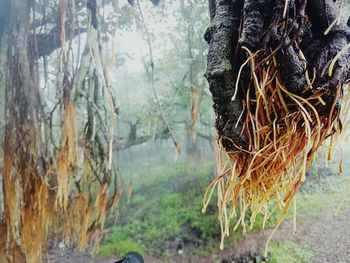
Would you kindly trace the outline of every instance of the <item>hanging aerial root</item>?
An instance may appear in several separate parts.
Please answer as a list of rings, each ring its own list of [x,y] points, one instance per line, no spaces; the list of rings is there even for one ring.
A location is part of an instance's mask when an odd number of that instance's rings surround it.
[[[93,210],[93,206],[91,205],[89,205],[86,209],[83,217],[82,218],[82,223],[79,235],[78,245],[78,249],[81,251],[83,251],[88,246],[89,236],[89,229],[92,219]]]
[[[56,155],[57,175],[57,195],[55,205],[55,207],[65,210],[67,208],[68,204],[70,188],[70,178],[74,169],[76,164],[77,154],[77,141],[76,118],[75,107],[73,101],[66,99],[64,105],[64,110],[63,125],[61,137],[61,147],[58,151]]]
[[[113,198],[109,206],[109,210],[112,211],[113,211],[117,208],[119,204],[123,193],[123,189],[119,187],[115,192],[113,196]]]
[[[206,190],[203,207],[204,212],[216,188],[218,202],[217,202],[222,239],[220,248],[223,248],[224,237],[229,235],[231,221],[235,221],[234,230],[241,226],[245,233],[248,224],[251,228],[260,213],[263,217],[263,227],[274,212],[280,212],[275,225],[279,226],[305,177],[306,172],[309,168],[319,147],[325,144],[326,138],[331,137],[328,158],[330,160],[343,129],[350,125],[348,119],[344,118],[344,112],[349,106],[348,94],[344,86],[349,81],[350,71],[350,28],[343,19],[337,2],[330,0],[310,0],[306,1],[270,0],[216,0],[209,3],[211,22],[204,37],[209,44],[208,63],[206,75],[213,98],[213,107],[216,113],[217,145],[217,176]]]
[[[32,198],[33,206],[31,206],[24,208],[23,217],[23,222],[31,222],[31,224],[23,224],[22,228],[21,237],[22,246],[27,258],[26,262],[31,263],[41,262],[42,254],[42,243],[46,236],[46,224],[47,218],[46,211],[46,204],[48,193],[47,184],[40,179],[38,179],[32,187],[34,194]]]
[[[1,221],[0,224],[0,258],[0,262],[3,263],[7,263],[8,261],[6,259],[6,238],[5,238],[7,235],[7,228],[5,223]]]
[[[43,174],[39,168],[40,166],[39,155],[38,130],[33,123],[29,123],[19,126],[16,124],[16,120],[12,120],[13,122],[8,123],[5,133],[4,148],[3,177],[4,189],[6,189],[5,200],[5,213],[4,218],[6,222],[6,227],[7,233],[2,237],[6,237],[6,244],[4,248],[8,254],[4,258],[11,262],[18,261],[31,263],[40,262],[42,255],[42,245],[46,236],[46,204],[48,195],[47,178],[47,174]],[[26,147],[22,148],[16,146],[17,141],[26,142]],[[8,253],[12,250],[16,250],[14,254]],[[17,133],[12,133],[13,129],[16,129]]]
[[[68,247],[72,244],[77,244],[77,248],[81,251],[87,248],[89,239],[89,228],[92,222],[93,218],[92,218],[94,210],[92,204],[84,198],[84,194],[81,193],[75,197],[70,204],[68,208],[67,214],[64,215],[65,223],[63,227],[63,240]]]
[[[191,93],[190,97],[191,103],[191,122],[189,126],[188,130],[191,135],[193,140],[195,140],[197,135],[196,124],[199,118],[200,110],[200,103],[201,97],[200,90],[196,87],[191,87]]]
[[[305,179],[305,175],[313,160],[317,149],[324,143],[327,137],[340,130],[339,121],[339,112],[335,110],[330,110],[328,115],[320,114],[323,103],[324,91],[315,89],[310,95],[303,97],[290,93],[283,84],[274,56],[257,70],[252,70],[253,87],[254,91],[247,92],[246,101],[244,126],[248,136],[249,148],[243,149],[228,146],[236,143],[222,145],[222,141],[230,140],[219,135],[217,140],[218,144],[216,158],[218,167],[217,176],[209,186],[204,199],[204,212],[216,187],[218,195],[217,203],[222,237],[221,242],[221,248],[223,248],[224,237],[229,235],[231,219],[235,221],[235,229],[240,225],[246,232],[247,219],[251,228],[258,214],[262,214],[264,219],[263,226],[274,212],[281,211],[275,225],[280,224],[301,184]],[[255,55],[246,49],[250,58],[249,67],[255,68]],[[337,98],[333,104],[341,98],[341,93],[337,92]],[[342,90],[342,84],[337,89]]]

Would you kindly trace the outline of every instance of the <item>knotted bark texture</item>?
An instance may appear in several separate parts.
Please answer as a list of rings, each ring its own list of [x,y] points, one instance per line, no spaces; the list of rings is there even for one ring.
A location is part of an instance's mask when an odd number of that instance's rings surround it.
[[[276,223],[279,224],[287,211],[290,203],[302,182],[318,148],[323,144],[328,137],[332,137],[331,142],[335,142],[342,130],[344,115],[347,111],[341,107],[348,91],[346,85],[350,76],[350,28],[338,5],[330,0],[209,0],[211,22],[204,37],[209,44],[208,63],[206,75],[213,98],[218,136],[218,149],[217,153],[218,175],[209,187],[205,198],[204,209],[207,205],[214,187],[218,187],[218,204],[222,238],[229,234],[229,221],[235,217],[236,227],[242,225],[245,232],[246,218],[249,213],[251,225],[257,214],[262,213],[266,222],[273,211],[280,210],[280,216]]]

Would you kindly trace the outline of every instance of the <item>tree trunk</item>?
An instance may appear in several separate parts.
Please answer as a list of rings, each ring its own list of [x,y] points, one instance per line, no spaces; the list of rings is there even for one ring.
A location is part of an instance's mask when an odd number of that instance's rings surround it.
[[[11,16],[8,40],[6,82],[6,110],[5,117],[6,123],[3,149],[4,153],[3,181],[5,192],[5,223],[7,227],[6,254],[8,262],[19,262],[36,263],[41,262],[42,245],[45,235],[46,202],[47,192],[45,167],[42,162],[40,147],[41,134],[39,124],[40,103],[38,93],[37,76],[34,69],[35,65],[34,57],[32,53],[33,47],[28,47],[28,37],[30,13],[32,1],[28,0],[11,0]]]
[[[107,208],[109,208],[108,187],[112,173],[112,153],[114,125],[112,120],[111,129],[101,129],[97,132],[92,128],[94,136],[89,137],[91,149],[86,147],[80,156],[81,163],[80,170],[76,166],[77,139],[74,98],[78,100],[79,96],[73,97],[72,85],[79,86],[85,81],[88,72],[84,66],[95,71],[107,92],[111,109],[103,108],[105,115],[99,113],[99,118],[89,119],[91,126],[95,126],[95,120],[106,128],[105,118],[115,115],[115,104],[101,51],[101,45],[97,27],[97,17],[98,11],[95,0],[87,1],[88,14],[91,18],[89,28],[92,51],[88,49],[84,54],[91,63],[82,63],[79,73],[84,74],[74,82],[70,79],[74,72],[70,72],[71,53],[67,51],[68,42],[76,33],[70,30],[66,30],[68,18],[72,20],[72,12],[68,13],[69,4],[74,2],[65,0],[55,1],[59,9],[59,23],[53,27],[56,33],[61,33],[55,44],[40,47],[43,40],[35,25],[35,5],[38,1],[28,0],[9,0],[10,19],[8,29],[0,36],[3,43],[7,44],[5,103],[6,109],[5,118],[6,122],[3,149],[4,156],[3,175],[4,203],[4,221],[0,225],[0,233],[5,233],[0,241],[0,262],[21,262],[36,263],[41,262],[43,244],[45,240],[47,229],[57,222],[58,227],[62,226],[62,235],[72,237],[73,243],[78,243],[80,249],[85,249],[91,239],[98,243],[101,238]],[[62,89],[63,97],[57,106],[63,105],[64,115],[61,129],[61,145],[57,152],[49,153],[42,134],[45,129],[51,133],[49,140],[54,140],[52,133],[52,113],[46,116],[41,107],[39,83],[38,57],[50,53],[45,47],[57,48],[61,45],[60,69],[58,78],[63,77]],[[83,174],[96,176],[94,180],[86,177],[85,188],[80,185]],[[71,178],[75,179],[76,191],[71,190],[72,182]],[[100,85],[95,84],[93,89],[102,91]],[[80,129],[80,138],[85,138],[85,133]],[[87,105],[91,107],[89,117],[93,116],[92,105]],[[101,98],[101,104],[97,108],[105,103]],[[99,167],[95,171],[92,166]],[[93,193],[98,188],[98,194]]]

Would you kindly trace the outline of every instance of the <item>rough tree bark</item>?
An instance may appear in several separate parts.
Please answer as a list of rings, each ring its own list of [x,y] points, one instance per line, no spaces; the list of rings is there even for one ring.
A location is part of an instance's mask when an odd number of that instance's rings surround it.
[[[239,120],[239,116],[243,109],[242,103],[244,91],[238,91],[236,100],[231,100],[235,92],[235,77],[238,71],[238,63],[235,61],[236,57],[236,48],[239,37],[239,32],[241,20],[243,2],[239,0],[230,1],[224,0],[218,0],[214,1],[210,1],[210,11],[212,19],[209,27],[205,35],[206,42],[210,43],[208,55],[208,66],[206,76],[210,86],[210,90],[213,96],[214,108],[217,115],[216,126],[220,135],[227,144],[232,140],[240,147],[246,147],[247,142],[245,137],[242,133],[242,125]],[[235,127],[237,122],[240,123],[236,129]]]
[[[90,194],[86,201],[76,181],[78,195],[69,191],[69,182],[68,177],[73,173],[75,154],[72,149],[76,147],[76,142],[71,134],[75,133],[73,127],[75,114],[71,106],[70,86],[75,83],[69,79],[67,52],[67,42],[84,30],[77,28],[72,28],[72,23],[66,17],[66,0],[59,1],[59,9],[56,1],[53,6],[57,5],[57,10],[60,16],[53,19],[54,23],[50,32],[41,34],[37,29],[35,17],[35,6],[38,2],[31,0],[3,0],[0,6],[8,8],[6,13],[5,8],[0,10],[0,40],[7,43],[6,78],[6,123],[3,147],[4,156],[3,173],[3,181],[5,212],[4,222],[0,222],[0,262],[23,263],[41,263],[42,249],[51,219],[59,217],[67,219],[69,231],[64,236],[70,235],[77,239],[79,233],[79,248],[84,249],[87,245],[90,237],[98,242],[103,233],[103,226],[107,209],[116,206],[120,197],[116,191],[112,201],[108,199],[108,184],[112,175],[113,125],[108,139],[108,168],[106,158],[107,154],[101,142],[100,148],[96,147],[97,143],[93,145],[96,155],[95,159],[100,168],[95,175],[87,185],[88,189],[94,187],[93,183],[99,184],[97,196],[94,201],[90,191],[85,194]],[[64,103],[66,122],[63,121],[61,147],[53,156],[45,156],[46,149],[42,142],[43,124],[47,119],[42,110],[39,93],[38,68],[38,58],[49,54],[58,47],[62,48],[61,64],[64,76],[63,85],[65,87],[63,99],[60,103]],[[109,91],[111,90],[102,58],[97,30],[98,26],[96,0],[87,1],[87,7],[91,12],[91,29],[95,31],[93,41],[93,57],[98,65],[94,65],[99,77]],[[110,94],[111,110],[113,115],[116,110],[113,96]],[[91,173],[91,166],[88,162],[85,168],[87,173]],[[130,140],[135,140],[136,131]],[[55,196],[58,205],[54,207]],[[94,86],[97,91],[101,86]],[[121,147],[129,147],[129,143]],[[3,37],[6,30],[5,42]],[[159,1],[151,1],[155,4]]]
[[[321,97],[327,104],[323,106],[325,115],[331,110],[337,91],[337,86],[348,81],[350,74],[350,50],[347,46],[350,40],[350,27],[343,18],[339,19],[340,12],[338,6],[331,0],[300,0],[296,1],[270,0],[259,1],[255,0],[209,0],[209,8],[211,21],[206,33],[205,38],[209,44],[208,63],[206,75],[213,96],[214,108],[217,115],[216,126],[220,138],[224,146],[228,149],[235,149],[248,148],[250,143],[247,138],[247,129],[242,126],[245,116],[244,108],[246,96],[250,91],[253,80],[252,73],[246,66],[239,73],[241,64],[248,58],[243,47],[247,48],[252,52],[259,51],[256,59],[257,63],[255,71],[259,71],[259,66],[274,55],[279,66],[279,73],[285,85],[291,93],[304,97],[311,94],[313,89],[323,89],[325,94]],[[305,65],[313,81],[312,89],[308,82],[305,72]],[[328,71],[331,61],[336,58],[331,75]],[[335,107],[335,111],[341,110],[338,102]],[[250,93],[252,99],[254,100],[254,94]],[[286,27],[281,26],[282,21]],[[240,80],[236,83],[238,75]]]
[[[37,77],[34,68],[32,49],[28,44],[30,10],[31,0],[11,0],[11,14],[7,56],[6,85],[6,112],[5,116],[6,122],[5,135],[3,147],[4,155],[3,176],[5,199],[5,222],[7,229],[6,249],[8,262],[41,262],[42,241],[45,235],[45,224],[47,188],[45,180],[46,170],[41,153],[41,135],[39,122],[40,110]],[[32,221],[33,225],[24,224],[28,220]]]

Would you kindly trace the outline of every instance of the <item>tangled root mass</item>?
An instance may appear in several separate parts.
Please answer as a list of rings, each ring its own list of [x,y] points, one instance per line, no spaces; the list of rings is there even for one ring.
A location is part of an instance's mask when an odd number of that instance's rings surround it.
[[[204,203],[205,209],[215,187],[218,191],[218,204],[222,238],[229,234],[229,224],[232,218],[236,218],[235,228],[241,225],[245,231],[246,217],[250,217],[251,226],[257,214],[262,213],[266,221],[274,211],[279,210],[280,216],[276,223],[280,223],[299,187],[305,178],[305,174],[313,160],[317,149],[331,136],[331,144],[338,138],[343,129],[348,101],[347,83],[350,78],[350,22],[343,17],[343,2],[337,4],[330,0],[209,0],[211,22],[205,34],[205,39],[209,43],[208,64],[206,75],[213,98],[218,136],[217,162],[218,166],[217,177],[208,188]]]

